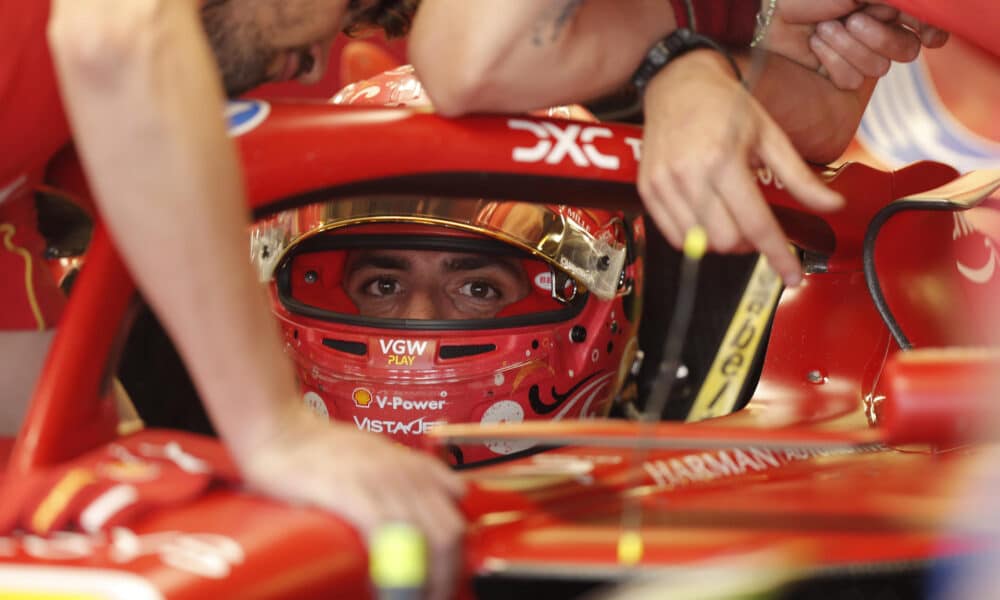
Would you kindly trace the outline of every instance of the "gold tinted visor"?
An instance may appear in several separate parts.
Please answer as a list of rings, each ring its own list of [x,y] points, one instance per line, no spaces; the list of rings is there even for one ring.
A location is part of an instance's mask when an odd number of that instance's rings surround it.
[[[395,222],[444,226],[477,233],[503,241],[546,260],[575,279],[579,285],[605,300],[613,298],[619,289],[627,252],[624,244],[595,237],[582,226],[547,205],[521,202],[392,195],[388,196],[367,196],[334,200],[282,212],[257,222],[251,229],[251,257],[262,281],[268,281],[290,248],[307,237],[338,228],[362,224]]]

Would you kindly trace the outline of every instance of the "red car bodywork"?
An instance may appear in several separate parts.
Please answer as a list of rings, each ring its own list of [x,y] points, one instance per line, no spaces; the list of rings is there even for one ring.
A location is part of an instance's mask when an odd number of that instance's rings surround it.
[[[466,550],[466,575],[562,575],[581,572],[611,578],[767,548],[788,547],[810,568],[867,567],[925,560],[968,547],[969,539],[954,547],[942,539],[942,522],[951,481],[968,452],[940,452],[927,445],[904,449],[886,446],[886,430],[869,428],[873,407],[902,376],[886,378],[886,365],[900,350],[869,295],[863,270],[863,237],[867,223],[889,202],[954,180],[954,170],[931,162],[891,174],[854,164],[824,176],[849,199],[848,210],[821,217],[802,212],[767,172],[761,172],[762,188],[795,242],[828,258],[800,289],[785,292],[776,313],[760,381],[748,408],[705,424],[663,425],[662,441],[680,426],[704,435],[638,455],[627,443],[565,446],[528,457],[466,472],[474,487],[464,504],[471,523]],[[552,202],[635,204],[636,144],[641,132],[634,127],[553,121],[573,146],[555,163],[513,161],[514,149],[543,147],[546,140],[509,126],[507,117],[478,117],[452,121],[406,110],[352,110],[328,105],[273,105],[257,127],[239,137],[251,204],[258,214],[337,195],[399,191],[503,197]],[[104,569],[141,576],[162,598],[249,596],[273,598],[354,597],[367,593],[367,556],[355,532],[335,518],[310,509],[290,507],[223,486],[187,504],[147,516],[112,534],[61,534],[52,542],[21,536],[0,539],[0,591],[23,565],[42,566],[88,589],[87,570]],[[102,392],[107,363],[135,288],[102,229],[98,227],[25,426],[8,456],[7,484],[115,440],[115,414]],[[990,321],[980,297],[995,292],[995,279],[976,289],[955,279],[953,261],[983,262],[983,240],[965,245],[950,236],[957,219],[951,210],[937,210],[889,228],[873,254],[884,289],[893,288],[893,273],[918,272],[952,295],[956,304],[944,313],[918,296],[886,297],[902,313],[901,325],[920,345],[981,343]],[[636,568],[618,562],[622,506],[633,500],[641,507],[644,550]],[[144,430],[119,443],[130,445],[186,439],[187,434]],[[83,191],[78,167],[70,162],[53,169],[56,184]],[[935,247],[948,261],[927,266],[928,252],[897,252],[903,241]],[[193,545],[200,548],[189,561],[219,565],[212,577],[171,554]],[[150,541],[148,552],[122,553],[134,537]],[[947,381],[958,366],[944,361],[937,381]],[[938,229],[950,234],[932,239],[916,232]],[[34,589],[53,591],[43,578]],[[994,211],[988,204],[971,210]]]

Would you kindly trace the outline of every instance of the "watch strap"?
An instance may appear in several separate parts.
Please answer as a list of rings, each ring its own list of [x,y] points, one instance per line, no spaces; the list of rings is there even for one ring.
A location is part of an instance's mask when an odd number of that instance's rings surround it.
[[[741,72],[733,59],[724,47],[711,38],[696,32],[688,28],[678,28],[652,46],[641,63],[632,76],[631,82],[641,98],[644,94],[645,89],[653,78],[657,74],[672,61],[690,51],[704,48],[714,50],[726,57],[738,79],[741,79]]]

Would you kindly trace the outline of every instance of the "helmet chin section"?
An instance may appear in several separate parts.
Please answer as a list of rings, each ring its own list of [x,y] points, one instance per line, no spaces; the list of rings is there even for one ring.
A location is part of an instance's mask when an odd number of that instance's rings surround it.
[[[499,330],[472,331],[468,330],[416,331],[401,329],[375,329],[362,325],[317,321],[279,309],[287,348],[296,363],[305,401],[319,414],[356,425],[359,429],[385,435],[402,444],[416,446],[429,430],[440,423],[513,423],[531,420],[563,420],[607,415],[617,390],[620,362],[635,338],[619,310],[592,295],[580,312],[566,321]],[[495,459],[527,448],[516,445],[497,443],[463,447],[452,453],[457,465]]]

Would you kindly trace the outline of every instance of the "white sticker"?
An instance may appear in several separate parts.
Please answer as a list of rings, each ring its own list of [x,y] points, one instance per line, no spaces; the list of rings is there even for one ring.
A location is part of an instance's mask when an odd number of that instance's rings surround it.
[[[553,277],[551,271],[545,271],[536,275],[534,279],[535,286],[545,291],[552,291],[552,283]]]
[[[321,417],[329,419],[329,413],[326,405],[321,396],[314,392],[310,391],[304,395],[303,400],[306,405],[312,412]]]
[[[524,422],[524,408],[519,404],[510,400],[503,400],[495,403],[485,411],[481,420],[481,424],[488,425]],[[493,440],[485,442],[486,447],[491,451],[497,454],[506,455],[525,450],[533,446],[533,442],[527,441]]]

